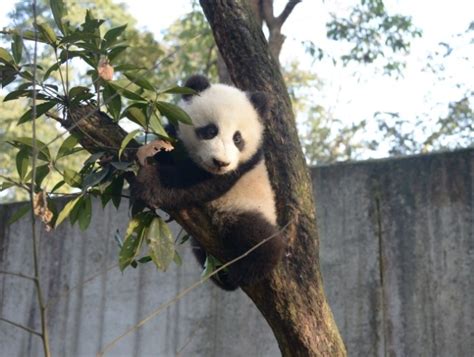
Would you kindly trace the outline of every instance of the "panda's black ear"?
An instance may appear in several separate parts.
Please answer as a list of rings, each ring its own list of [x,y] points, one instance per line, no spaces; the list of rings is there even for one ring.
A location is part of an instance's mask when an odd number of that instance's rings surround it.
[[[257,91],[255,92],[247,92],[247,95],[252,104],[259,114],[262,119],[265,118],[268,113],[269,109],[269,100],[268,95],[263,92]]]
[[[208,80],[205,76],[201,75],[194,75],[190,77],[189,77],[184,84],[184,86],[190,88],[199,93],[205,90],[210,87],[210,84]],[[191,99],[193,95],[191,94],[185,94],[181,97],[186,101]]]

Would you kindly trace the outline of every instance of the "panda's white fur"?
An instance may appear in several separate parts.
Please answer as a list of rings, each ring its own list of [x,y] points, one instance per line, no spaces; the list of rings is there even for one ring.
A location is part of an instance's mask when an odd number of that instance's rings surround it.
[[[224,195],[210,203],[213,207],[220,211],[224,211],[229,213],[243,211],[256,211],[261,213],[271,223],[276,225],[277,221],[275,206],[274,194],[269,179],[264,159],[253,169],[245,174],[244,174],[236,184]]]
[[[178,136],[189,156],[183,159],[174,158],[172,153],[158,153],[153,162],[148,162],[140,168],[131,194],[151,207],[173,211],[195,207],[206,207],[211,216],[218,236],[222,244],[222,257],[227,261],[243,257],[213,278],[214,282],[225,289],[232,290],[243,285],[253,284],[267,277],[282,258],[286,245],[286,241],[277,224],[275,199],[264,159],[264,128],[262,120],[267,113],[267,97],[260,92],[247,93],[233,87],[221,84],[210,84],[204,76],[192,76],[184,85],[195,90],[195,94],[183,96],[180,106],[191,118],[193,125],[178,124]],[[203,266],[206,259],[206,253],[197,241],[192,238],[193,252]],[[264,244],[258,244],[270,237]]]
[[[245,93],[233,87],[222,84],[213,84],[191,100],[182,100],[180,106],[186,111],[193,121],[193,126],[179,123],[179,136],[192,158],[205,169],[213,173],[220,174],[235,170],[239,164],[248,160],[252,157],[262,144],[263,132],[263,126],[255,109]],[[195,128],[205,126],[212,123],[216,124],[219,128],[218,136],[209,140],[200,140],[195,133]],[[233,136],[236,131],[240,131],[246,142],[244,149],[241,153],[233,142]],[[214,170],[213,157],[231,164],[220,171]]]
[[[181,100],[180,105],[192,119],[193,125],[179,124],[179,136],[193,160],[204,169],[216,174],[223,174],[235,170],[241,163],[249,160],[262,145],[264,127],[256,110],[245,93],[233,87],[222,84],[214,84],[190,100]],[[246,211],[260,211],[272,224],[276,224],[276,217],[274,197],[264,159],[257,164],[255,168],[245,173],[229,191],[219,198],[210,203],[216,210],[229,212]],[[200,140],[195,133],[195,127],[203,127],[211,123],[217,125],[219,131],[215,137],[209,140]],[[233,142],[233,136],[236,131],[240,131],[245,141],[244,149],[240,151]],[[231,163],[221,170],[215,170],[212,162],[214,158]]]

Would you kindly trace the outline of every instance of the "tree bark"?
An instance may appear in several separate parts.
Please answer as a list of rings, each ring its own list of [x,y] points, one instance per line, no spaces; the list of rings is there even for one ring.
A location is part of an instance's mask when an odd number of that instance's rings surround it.
[[[275,17],[273,5],[274,0],[247,0],[255,20],[260,28],[262,28],[264,21],[269,31],[268,44],[270,52],[274,57],[275,60],[280,66],[279,59],[282,47],[286,38],[281,31],[283,25],[297,4],[303,0],[288,0],[287,4],[279,16]],[[219,79],[221,83],[232,84],[228,71],[220,53],[218,53],[217,64]]]
[[[266,159],[269,172],[276,195],[279,225],[284,226],[289,223],[285,231],[288,239],[287,253],[270,277],[254,286],[248,286],[243,289],[262,313],[274,332],[283,356],[346,356],[345,349],[324,294],[319,265],[319,243],[311,181],[299,143],[289,97],[278,65],[270,53],[260,26],[255,21],[245,0],[201,0],[201,4],[214,33],[215,39],[228,68],[232,80],[240,89],[265,91],[272,98],[271,113],[266,120]],[[91,108],[74,110],[66,122],[61,122],[70,131],[74,131],[82,137],[81,143],[90,153],[119,147],[126,133],[115,123],[98,112],[91,112]],[[176,212],[168,212],[186,231],[197,239],[209,253],[223,260],[222,249],[209,215],[204,209],[193,208]],[[127,159],[132,161],[137,145],[133,140],[130,144],[133,148],[125,153]],[[133,182],[133,177],[127,176],[128,181]]]
[[[324,294],[319,264],[319,240],[310,177],[299,142],[290,101],[278,64],[270,53],[267,43],[260,27],[253,17],[246,0],[199,0],[214,33],[215,40],[226,64],[231,78],[235,85],[244,90],[258,90],[266,92],[272,98],[270,115],[265,122],[267,131],[266,142],[266,160],[269,172],[276,195],[279,224],[283,226],[291,222],[286,232],[288,239],[288,250],[285,258],[270,277],[262,283],[244,289],[260,310],[272,328],[284,356],[346,356],[345,349]],[[201,241],[207,249],[208,239]]]

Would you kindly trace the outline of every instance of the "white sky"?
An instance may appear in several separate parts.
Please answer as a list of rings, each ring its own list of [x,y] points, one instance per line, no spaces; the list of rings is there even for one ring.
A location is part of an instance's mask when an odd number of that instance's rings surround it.
[[[474,78],[474,63],[460,60],[461,52],[446,63],[446,74],[453,79],[440,83],[434,75],[422,70],[426,63],[427,55],[435,51],[439,42],[452,43],[456,35],[465,31],[470,22],[474,20],[474,2],[470,0],[453,0],[449,1],[431,0],[386,0],[385,4],[391,13],[399,13],[412,16],[414,24],[423,30],[423,36],[412,43],[411,53],[406,57],[407,67],[403,74],[403,78],[397,79],[374,73],[373,67],[354,66],[350,67],[334,66],[328,61],[311,63],[311,59],[304,52],[300,42],[310,40],[327,52],[337,52],[341,46],[326,39],[325,23],[330,19],[329,11],[340,12],[346,10],[349,2],[341,0],[303,0],[295,9],[285,24],[282,32],[288,36],[281,55],[281,63],[288,63],[294,60],[299,60],[303,68],[312,68],[323,80],[322,92],[314,90],[314,101],[330,109],[334,117],[348,121],[358,122],[363,119],[371,119],[375,111],[400,112],[403,118],[413,118],[422,113],[433,113],[433,119],[447,112],[447,102],[458,99],[462,92],[454,86],[458,82],[471,83]],[[176,19],[191,9],[190,0],[180,0],[166,1],[166,7],[163,1],[139,0],[122,1],[127,4],[131,14],[138,20],[139,26],[154,32],[159,39],[161,32]],[[13,7],[15,0],[1,0],[3,12],[0,16],[0,29],[7,25],[6,15]],[[279,13],[287,0],[275,0],[275,12]],[[464,56],[474,57],[474,53],[463,53]],[[358,80],[352,75],[356,70],[358,74]]]

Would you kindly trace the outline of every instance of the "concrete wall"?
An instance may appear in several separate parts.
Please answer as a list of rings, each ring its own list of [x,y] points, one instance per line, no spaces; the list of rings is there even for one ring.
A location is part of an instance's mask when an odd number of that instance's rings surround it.
[[[474,190],[474,149],[457,152],[390,160],[326,166],[312,169],[321,235],[321,259],[326,292],[351,356],[472,356],[474,349]],[[116,229],[123,233],[127,220],[126,208],[117,211],[111,207],[103,210],[95,203],[92,228],[83,233],[65,223],[58,231],[48,233],[38,229],[41,251],[41,271],[46,298],[50,301],[49,320],[53,356],[93,356],[106,344],[199,278],[200,272],[186,247],[181,251],[184,265],[161,274],[150,264],[120,273],[114,265],[117,260],[117,246],[113,238]],[[116,345],[108,356],[279,356],[278,346],[269,328],[244,293],[223,293],[207,282]],[[20,204],[0,206],[0,269],[28,274],[31,270],[31,226],[28,217],[8,228],[3,224]],[[38,313],[32,282],[0,274],[0,316],[30,326],[38,326]],[[0,321],[0,356],[41,356],[39,339]]]

